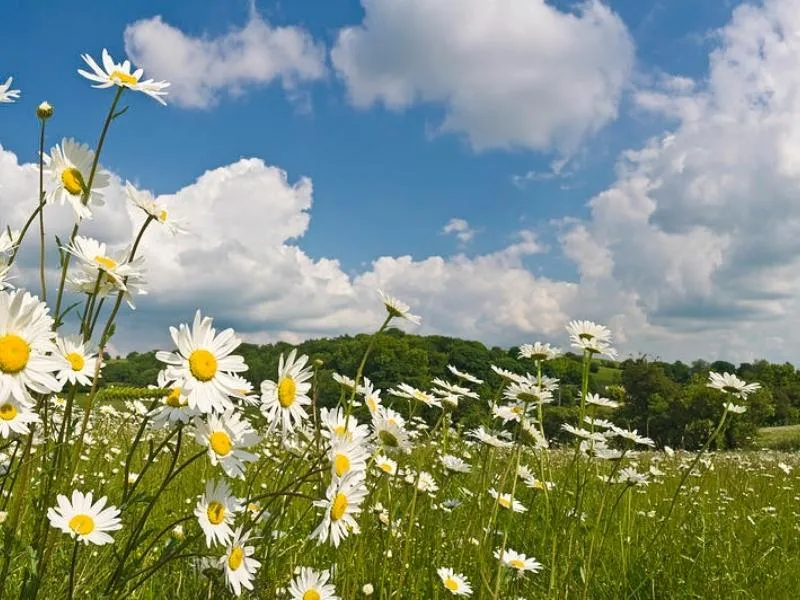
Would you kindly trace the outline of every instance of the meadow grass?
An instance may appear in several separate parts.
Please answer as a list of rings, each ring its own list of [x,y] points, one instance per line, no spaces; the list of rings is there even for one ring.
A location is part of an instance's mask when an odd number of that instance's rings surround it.
[[[755,443],[757,447],[779,450],[800,450],[800,424],[798,425],[791,425],[760,428]]]
[[[453,431],[448,452],[464,457],[472,466],[470,473],[450,473],[441,465],[442,443],[421,439],[411,454],[398,458],[401,472],[392,477],[372,467],[369,482],[370,494],[359,522],[361,534],[351,536],[337,549],[308,539],[320,516],[311,501],[323,495],[328,474],[317,473],[298,485],[292,484],[312,470],[309,461],[274,443],[261,448],[270,459],[244,482],[236,481],[232,489],[242,498],[282,491],[306,495],[274,497],[257,502],[270,513],[258,527],[260,568],[251,598],[279,598],[299,565],[333,568],[333,580],[340,598],[365,598],[363,586],[371,584],[374,598],[444,598],[449,596],[435,570],[443,565],[467,576],[476,598],[492,597],[498,562],[494,555],[507,528],[507,546],[545,563],[543,571],[518,577],[503,572],[503,598],[800,598],[800,484],[798,455],[771,451],[712,453],[701,460],[652,550],[650,544],[665,515],[679,476],[694,455],[680,451],[671,457],[655,450],[632,455],[632,465],[644,472],[654,468],[647,486],[588,484],[580,520],[557,515],[574,502],[572,454],[569,448],[524,452],[520,463],[535,470],[542,459],[551,465],[555,487],[546,495],[544,490],[520,486],[514,497],[529,510],[516,514],[497,508],[487,488],[502,488],[513,452],[456,439]],[[165,491],[146,525],[147,546],[162,532],[150,551],[124,573],[132,584],[113,597],[186,599],[230,597],[220,571],[198,562],[204,554],[218,561],[218,552],[206,548],[193,511],[204,482],[220,474],[204,459],[193,462]],[[108,496],[110,502],[121,506],[125,457],[135,433],[136,416],[116,402],[121,411],[98,418],[80,459],[75,486]],[[129,528],[116,534],[114,548],[89,546],[78,555],[75,598],[99,598],[119,554],[132,533]],[[139,481],[137,491],[125,507],[129,524],[135,522],[166,473],[171,456],[166,447]],[[60,535],[45,586],[48,598],[66,597],[72,542]],[[403,472],[429,471],[440,489],[430,493],[420,492],[404,480]],[[593,531],[606,532],[597,544],[588,587],[584,567]],[[19,576],[27,562],[26,550],[20,547],[15,553],[11,578]],[[147,444],[135,455],[130,471],[136,475],[145,469]],[[163,558],[172,556],[161,571],[134,587]],[[193,455],[199,447],[189,442],[182,449],[179,463]],[[184,528],[180,540],[171,532],[176,523]],[[590,467],[606,474],[613,468],[604,464]],[[152,445],[165,437],[164,433],[153,437]],[[560,539],[552,554],[555,535]]]

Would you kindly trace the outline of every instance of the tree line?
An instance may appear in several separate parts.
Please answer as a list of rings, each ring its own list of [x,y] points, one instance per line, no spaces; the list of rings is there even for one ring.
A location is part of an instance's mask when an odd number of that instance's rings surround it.
[[[748,397],[748,411],[734,419],[720,440],[721,447],[738,447],[752,444],[758,427],[800,423],[800,373],[790,363],[773,364],[763,360],[737,365],[723,361],[664,362],[641,356],[620,361],[596,359],[592,362],[588,390],[621,402],[621,408],[612,411],[604,409],[599,416],[640,431],[662,445],[692,449],[702,445],[719,419],[724,401],[722,393],[706,387],[709,371],[733,373],[748,382],[760,382],[762,389]],[[479,342],[443,336],[421,336],[390,328],[376,340],[365,367],[365,374],[376,387],[385,391],[402,382],[428,390],[434,377],[454,381],[447,364],[468,372],[485,381],[477,388],[482,401],[465,399],[453,415],[455,426],[466,429],[486,421],[489,411],[489,400],[497,394],[501,380],[491,369],[491,364],[522,374],[535,371],[531,361],[518,358],[518,348],[488,347]],[[309,340],[296,346],[298,352],[321,362],[317,374],[318,405],[333,406],[339,400],[340,388],[332,378],[334,372],[354,377],[371,336],[361,335]],[[544,409],[544,423],[547,435],[556,440],[566,439],[560,425],[565,422],[575,423],[580,396],[582,356],[567,352],[543,366],[543,374],[558,378],[561,384],[553,403]],[[151,351],[108,360],[103,373],[104,383],[143,386],[154,384],[162,365]],[[287,354],[295,346],[280,342],[263,345],[244,343],[236,350],[250,367],[245,376],[257,388],[263,379],[275,379],[280,353]],[[387,398],[389,404],[401,405],[406,400]],[[432,411],[421,416],[433,420],[437,415]]]

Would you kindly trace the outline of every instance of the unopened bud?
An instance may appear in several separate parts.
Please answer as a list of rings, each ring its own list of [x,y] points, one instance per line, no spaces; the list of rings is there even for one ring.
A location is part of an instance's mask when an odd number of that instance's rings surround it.
[[[54,110],[53,106],[46,101],[44,101],[37,107],[36,112],[38,118],[42,120],[46,120],[50,118],[53,114]]]

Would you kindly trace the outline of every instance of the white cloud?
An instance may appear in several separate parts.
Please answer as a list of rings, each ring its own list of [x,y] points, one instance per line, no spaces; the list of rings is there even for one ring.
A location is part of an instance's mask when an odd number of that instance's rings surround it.
[[[171,83],[168,100],[185,107],[202,108],[215,104],[224,90],[232,95],[240,94],[248,86],[265,85],[278,78],[291,96],[296,96],[298,84],[319,79],[325,76],[325,52],[323,46],[317,44],[305,30],[295,26],[273,27],[252,10],[247,25],[215,38],[205,36],[193,37],[167,23],[159,16],[134,22],[126,27],[124,34],[126,52],[135,64],[142,66],[149,77],[166,80]]]
[[[761,7],[742,5],[736,9],[729,24],[717,33],[718,47],[711,53],[709,74],[703,86],[682,78],[663,77],[650,89],[638,92],[637,105],[678,121],[673,131],[621,156],[616,183],[590,200],[591,219],[577,223],[561,238],[563,251],[579,265],[584,290],[592,284],[610,296],[617,294],[630,298],[644,319],[631,334],[641,348],[673,356],[677,353],[745,359],[761,356],[790,358],[785,349],[800,343],[794,324],[800,311],[800,115],[800,3],[796,0],[769,0]]]
[[[458,218],[451,218],[446,225],[442,228],[441,233],[445,235],[454,234],[461,245],[465,245],[472,241],[479,230],[472,228],[466,220]]]
[[[146,260],[149,295],[138,298],[136,313],[123,312],[114,345],[122,350],[168,345],[167,326],[190,319],[197,308],[217,318],[221,325],[237,327],[249,341],[272,341],[279,339],[295,342],[309,337],[368,331],[380,324],[384,310],[375,291],[379,286],[406,301],[427,318],[420,332],[460,335],[498,343],[512,343],[541,331],[557,336],[569,316],[566,309],[576,297],[576,285],[533,276],[522,263],[526,257],[545,251],[531,231],[519,231],[510,244],[494,253],[470,258],[460,254],[448,259],[434,256],[417,262],[408,256],[378,258],[363,272],[354,276],[344,273],[336,259],[312,259],[297,245],[309,226],[313,187],[305,177],[290,183],[285,172],[258,159],[245,159],[204,173],[196,181],[172,194],[159,197],[174,218],[185,222],[190,233],[173,237],[153,223],[139,249]],[[0,149],[0,213],[14,226],[25,220],[33,203],[21,206],[36,188],[36,166],[19,164],[13,153]],[[86,232],[118,246],[128,243],[144,218],[125,203],[118,178],[114,179],[107,207],[97,211],[97,220]],[[36,289],[37,238],[27,239],[19,282]],[[65,237],[72,222],[70,213],[48,206],[48,236],[57,230]]]
[[[459,0],[362,0],[365,14],[362,24],[342,29],[331,53],[333,64],[346,83],[353,105],[364,108],[380,102],[390,109],[401,110],[421,101],[442,104],[446,110],[441,130],[466,134],[473,148],[519,147],[570,152],[585,138],[616,117],[621,93],[632,69],[634,48],[626,27],[618,17],[599,1],[585,2],[576,13],[563,12],[541,0]]]

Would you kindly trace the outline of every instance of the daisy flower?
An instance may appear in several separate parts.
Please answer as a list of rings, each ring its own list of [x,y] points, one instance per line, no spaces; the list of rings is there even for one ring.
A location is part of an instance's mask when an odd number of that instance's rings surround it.
[[[0,254],[5,254],[11,252],[16,247],[19,242],[20,230],[15,230],[3,229],[0,233]]]
[[[583,320],[576,320],[570,322],[566,327],[572,341],[584,340],[591,341],[595,340],[600,342],[611,343],[611,332],[607,327],[593,323],[594,322]]]
[[[311,388],[309,381],[313,375],[312,369],[306,366],[309,356],[303,355],[296,359],[296,349],[292,349],[287,358],[281,353],[279,360],[277,382],[266,380],[261,383],[261,411],[270,423],[269,433],[280,426],[284,438],[307,419],[308,415],[302,406],[311,405],[311,400],[308,395]]]
[[[369,450],[357,442],[337,441],[333,443],[328,455],[331,462],[332,474],[335,477],[343,477],[349,473],[359,473],[363,476],[366,471],[366,462],[369,457]]]
[[[460,458],[452,455],[443,455],[440,460],[445,468],[451,471],[461,473],[468,473],[470,470],[470,466]]]
[[[598,396],[600,394],[595,394],[589,393],[586,397],[586,403],[592,405],[615,409],[619,407],[619,403],[610,399]]]
[[[28,424],[40,421],[39,417],[27,404],[23,404],[9,397],[0,405],[0,435],[4,438],[9,438],[14,433],[22,435],[30,433]]]
[[[252,446],[259,442],[259,437],[247,421],[241,420],[240,416],[231,409],[220,416],[213,414],[206,415],[207,421],[203,421],[198,417],[194,417],[195,436],[198,443],[207,446],[210,460],[213,466],[220,464],[226,474],[230,477],[244,479],[244,463],[255,461],[257,456],[242,449]]]
[[[205,535],[207,547],[211,547],[214,543],[227,544],[233,535],[232,525],[236,514],[242,509],[242,505],[238,499],[232,495],[229,487],[224,479],[217,482],[207,481],[204,495],[199,499],[194,512]]]
[[[336,548],[342,540],[349,536],[350,532],[358,533],[359,529],[354,517],[362,511],[361,504],[368,493],[364,483],[363,474],[352,472],[340,479],[334,479],[326,491],[326,499],[318,501],[314,501],[314,505],[324,509],[323,520],[310,536],[317,539],[320,543],[325,543],[329,538]]]
[[[163,90],[171,84],[167,82],[150,79],[142,81],[143,69],[138,69],[131,73],[131,63],[127,60],[118,64],[113,61],[107,50],[103,48],[102,55],[102,69],[89,54],[82,54],[81,57],[93,71],[91,73],[78,68],[78,73],[91,81],[98,83],[94,88],[106,88],[114,86],[125,87],[132,90],[141,92],[156,100],[163,105],[167,105],[162,97],[168,94]]]
[[[57,508],[49,508],[47,514],[50,524],[61,531],[86,544],[90,543],[98,545],[113,543],[113,539],[107,532],[119,530],[122,526],[119,516],[120,512],[115,506],[106,507],[107,497],[102,497],[96,503],[92,503],[92,491],[85,495],[76,489],[72,494],[71,502],[65,495],[57,495]]]
[[[393,318],[402,318],[408,320],[416,325],[421,325],[422,317],[410,313],[410,306],[390,295],[384,293],[382,290],[378,289],[378,293],[389,315]]]
[[[707,383],[707,387],[719,390],[723,392],[728,393],[743,400],[751,393],[760,389],[761,385],[758,383],[746,383],[735,375],[730,373],[725,373],[721,374],[714,372],[709,372],[709,383]]]
[[[316,571],[312,568],[302,567],[299,573],[289,585],[288,592],[292,600],[339,600],[339,597],[335,595],[335,587],[329,583],[330,577],[329,571]]]
[[[91,191],[85,203],[84,198],[89,191],[87,187],[95,153],[85,144],[80,144],[73,139],[64,138],[60,144],[53,147],[49,155],[44,154],[42,158],[45,166],[44,175],[48,182],[46,198],[48,203],[57,202],[61,205],[69,204],[78,219],[92,218],[92,213],[88,205],[93,204],[99,206],[104,204],[100,190],[108,186],[110,181],[110,175],[98,166],[95,172]]]
[[[527,508],[518,501],[512,498],[511,494],[507,493],[498,493],[494,488],[490,488],[488,492],[493,498],[495,498],[500,506],[518,513],[526,512]]]
[[[524,344],[519,347],[519,357],[531,359],[535,361],[540,361],[551,360],[561,354],[560,350],[551,347],[550,344],[541,344],[539,341],[534,344]]]
[[[372,423],[375,436],[380,443],[385,447],[399,449],[404,452],[410,450],[409,436],[402,424],[402,420],[396,412],[391,409],[385,408],[381,408],[377,413],[373,414]]]
[[[0,399],[5,399],[10,395],[21,403],[29,403],[28,390],[43,394],[61,391],[62,386],[53,374],[65,367],[65,360],[56,355],[56,347],[54,343],[53,320],[46,305],[25,291],[18,290],[11,292],[0,291]]]
[[[516,373],[507,370],[496,366],[497,365],[490,365],[491,369],[502,378],[510,382],[523,383],[525,382],[525,377]]]
[[[152,193],[146,190],[137,190],[131,183],[126,181],[125,188],[126,195],[133,204],[154,220],[165,227],[172,236],[185,231],[180,224],[170,217],[166,205],[157,203]]]
[[[250,532],[243,534],[241,525],[233,534],[233,538],[224,555],[220,558],[219,563],[224,569],[226,582],[237,597],[241,594],[242,587],[252,591],[253,587],[252,581],[256,571],[262,564],[252,557],[255,552],[255,547],[246,545]]]
[[[509,448],[514,445],[512,442],[506,441],[486,431],[482,425],[477,428],[468,432],[467,435],[477,440],[482,443],[498,448]]]
[[[120,291],[131,309],[136,309],[133,300],[133,295],[144,295],[148,293],[142,288],[145,284],[144,275],[144,258],[140,256],[128,261],[128,250],[123,250],[114,254],[111,260],[122,262],[127,262],[128,271],[124,283],[124,288],[120,288],[117,282],[103,271],[98,285],[98,270],[92,265],[82,265],[84,269],[77,269],[71,272],[67,278],[68,287],[76,292],[84,294],[97,294],[97,298],[103,298]]]
[[[466,372],[459,371],[455,366],[449,364],[447,367],[454,375],[465,381],[478,385],[482,384],[484,381]]]
[[[397,462],[381,454],[375,457],[375,467],[381,471],[388,474],[394,476],[397,472]]]
[[[472,594],[472,589],[467,579],[461,574],[455,573],[453,569],[441,567],[437,571],[437,573],[441,579],[444,586],[452,595],[469,596]]]
[[[65,338],[57,338],[55,342],[59,355],[63,357],[67,364],[56,376],[62,386],[68,382],[74,384],[76,383],[87,386],[91,385],[97,368],[98,355],[87,353],[85,346],[80,335],[76,335]]]
[[[169,380],[166,375],[166,370],[159,371],[157,382],[157,387],[163,389],[170,388],[170,393],[162,399],[162,404],[153,409],[150,415],[152,422],[152,427],[157,429],[163,427],[176,423],[188,423],[193,417],[197,415],[197,411],[189,407],[188,396],[188,391],[179,385]]]
[[[440,400],[431,394],[418,389],[405,383],[400,383],[396,389],[390,389],[388,393],[395,396],[410,399],[430,407],[436,407],[441,408]]]
[[[521,575],[526,571],[530,571],[536,573],[544,567],[533,557],[526,557],[526,555],[510,549],[501,552],[498,548],[493,555],[500,560],[506,567],[514,569]]]
[[[467,388],[450,383],[439,378],[435,378],[432,382],[433,385],[438,386],[433,391],[443,396],[451,395],[461,396],[475,399],[479,399],[479,394]]]
[[[213,318],[203,317],[198,309],[191,330],[187,324],[181,324],[179,329],[170,326],[170,334],[177,348],[177,352],[158,351],[155,357],[160,361],[168,364],[167,375],[169,379],[181,382],[181,385],[189,390],[188,402],[191,408],[203,413],[217,412],[221,413],[234,408],[229,396],[239,397],[238,384],[232,374],[246,371],[247,367],[242,356],[230,354],[242,343],[231,327],[218,334],[212,326]]]
[[[9,76],[5,82],[5,83],[0,85],[0,103],[12,103],[20,97],[20,90],[10,89],[14,78]]]
[[[346,390],[351,392],[356,386],[355,380],[346,375],[341,374],[334,372],[331,377],[340,385]]]
[[[137,263],[129,262],[128,257],[131,252],[127,249],[111,252],[105,244],[94,239],[78,235],[64,250],[78,259],[84,272],[95,286],[98,278],[102,273],[117,290],[126,290],[126,279],[132,276],[139,278],[142,276],[141,262]]]
[[[340,407],[329,409],[324,407],[320,409],[320,419],[322,430],[322,435],[327,438],[333,443],[340,441],[363,443],[369,438],[369,429],[367,425],[359,424],[358,420],[354,416],[346,417],[345,411]]]
[[[361,390],[364,396],[365,403],[370,412],[374,414],[382,404],[382,400],[380,396],[381,390],[379,389],[375,389],[369,378],[364,377],[364,383]]]

